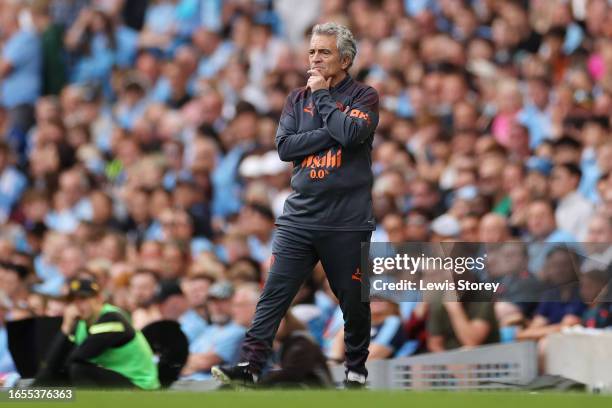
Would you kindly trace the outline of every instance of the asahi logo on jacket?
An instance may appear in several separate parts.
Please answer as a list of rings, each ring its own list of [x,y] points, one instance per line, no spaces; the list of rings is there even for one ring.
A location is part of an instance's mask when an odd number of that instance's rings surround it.
[[[338,168],[342,165],[342,148],[330,148],[330,149],[322,153],[310,155],[303,160],[301,164],[301,168],[311,168],[309,175],[311,179],[323,179],[328,175],[331,169]]]

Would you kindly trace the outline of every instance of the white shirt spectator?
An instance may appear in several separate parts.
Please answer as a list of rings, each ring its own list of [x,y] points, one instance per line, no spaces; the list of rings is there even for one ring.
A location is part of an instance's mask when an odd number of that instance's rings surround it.
[[[555,217],[558,228],[570,233],[578,239],[578,241],[583,241],[586,235],[588,226],[588,222],[591,217],[594,210],[592,203],[576,191],[568,194],[560,200],[555,212]]]

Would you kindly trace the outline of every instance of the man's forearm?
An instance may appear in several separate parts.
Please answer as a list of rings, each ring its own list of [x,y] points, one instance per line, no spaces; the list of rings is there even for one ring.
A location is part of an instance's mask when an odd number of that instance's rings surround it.
[[[276,136],[276,144],[280,159],[283,161],[294,161],[337,145],[339,143],[333,139],[328,131],[324,128],[294,134],[281,132]]]
[[[456,336],[463,346],[472,346],[480,344],[479,334],[475,332],[471,322],[462,307],[454,307],[452,308],[447,308],[447,312],[449,315],[450,321]]]
[[[202,371],[206,371],[210,370],[213,366],[222,362],[222,360],[217,354],[210,352],[205,353],[197,353],[191,356],[188,363],[189,368],[194,372]]]
[[[369,125],[370,117],[360,119],[354,118],[339,110],[336,105],[328,90],[319,90],[313,94],[313,99],[319,113],[322,117],[326,127],[329,131],[332,138],[345,148],[353,147],[364,143],[370,135],[371,131]]]

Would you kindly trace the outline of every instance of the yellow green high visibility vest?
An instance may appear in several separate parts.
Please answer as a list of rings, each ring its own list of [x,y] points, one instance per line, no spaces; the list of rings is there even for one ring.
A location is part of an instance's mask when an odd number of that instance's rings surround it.
[[[160,388],[157,366],[154,360],[154,355],[148,342],[142,333],[136,329],[134,338],[127,343],[119,347],[109,348],[99,355],[89,360],[91,362],[102,367],[119,373],[127,378],[138,387],[147,390]],[[88,328],[85,320],[79,320],[75,331],[74,340],[76,345],[82,344],[90,334],[94,335],[99,333],[125,331],[124,325],[120,322],[109,322],[97,323]],[[130,319],[122,309],[109,304],[104,304],[101,310],[100,317],[109,312],[117,312],[130,321]]]

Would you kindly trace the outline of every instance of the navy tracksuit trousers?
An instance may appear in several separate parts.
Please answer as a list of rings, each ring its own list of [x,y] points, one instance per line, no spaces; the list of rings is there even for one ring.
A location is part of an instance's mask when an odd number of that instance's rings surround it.
[[[367,375],[365,365],[368,355],[371,325],[370,306],[369,302],[362,302],[362,286],[360,269],[361,251],[361,242],[370,242],[371,231],[330,231],[310,230],[285,226],[278,226],[273,243],[273,259],[263,292],[258,302],[254,319],[251,327],[248,331],[242,347],[240,361],[249,361],[254,371],[261,372],[272,350],[272,343],[281,321],[302,284],[311,272],[316,263],[320,260],[328,278],[332,291],[338,299],[344,318],[344,332],[346,363],[346,369]]]

